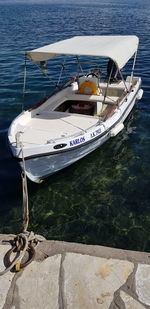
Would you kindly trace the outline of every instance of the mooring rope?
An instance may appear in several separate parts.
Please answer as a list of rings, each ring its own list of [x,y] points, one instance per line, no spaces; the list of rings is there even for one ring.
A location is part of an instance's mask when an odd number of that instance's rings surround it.
[[[28,197],[27,178],[25,168],[25,162],[23,150],[23,144],[24,143],[20,142],[20,146],[22,151],[22,168],[23,170],[21,175],[22,177],[22,186],[23,200],[22,204],[23,226],[23,233],[21,233],[15,236],[14,240],[9,242],[12,244],[12,248],[5,254],[5,260],[7,261],[7,265],[5,269],[4,270],[0,272],[0,276],[4,275],[6,273],[15,267],[15,271],[19,271],[25,267],[32,262],[35,256],[35,248],[39,242],[46,240],[43,236],[39,235],[37,235],[32,232],[27,231],[29,223],[29,208]],[[27,253],[28,253],[28,258],[25,259],[25,262],[22,262],[22,261]],[[11,254],[15,252],[15,256],[13,260],[11,258]]]
[[[22,159],[22,164],[23,170],[21,174],[22,180],[22,184],[23,200],[22,206],[23,212],[23,232],[26,232],[28,228],[29,222],[29,212],[28,195],[27,178],[25,168],[25,164],[23,148],[23,143],[21,142]]]

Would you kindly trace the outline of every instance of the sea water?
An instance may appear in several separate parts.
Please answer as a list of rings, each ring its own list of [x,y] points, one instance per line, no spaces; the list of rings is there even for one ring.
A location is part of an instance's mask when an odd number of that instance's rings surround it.
[[[0,148],[0,233],[19,233],[22,229],[22,199],[21,172],[17,163],[11,156],[7,141],[7,131],[11,122],[21,111],[23,106],[27,109],[42,98],[54,88],[49,80],[45,79],[35,66],[29,63],[27,65],[27,76],[26,91],[24,99],[22,95],[24,71],[24,52],[41,46],[77,35],[138,35],[140,42],[135,71],[135,75],[141,76],[144,93],[142,100],[137,103],[125,123],[125,129],[114,138],[88,156],[55,175],[48,178],[44,183],[39,185],[28,182],[30,214],[30,224],[29,229],[41,234],[50,239],[78,242],[89,244],[98,244],[129,249],[150,251],[150,238],[149,234],[150,226],[150,136],[150,35],[150,1],[130,0],[73,1],[40,1],[12,1],[0,1]],[[55,59],[51,67],[50,76],[56,78],[60,67]]]

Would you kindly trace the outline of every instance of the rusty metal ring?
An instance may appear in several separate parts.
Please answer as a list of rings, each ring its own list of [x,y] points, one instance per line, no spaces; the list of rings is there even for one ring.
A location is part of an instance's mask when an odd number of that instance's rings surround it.
[[[20,269],[24,268],[25,267],[30,264],[33,260],[35,256],[35,250],[32,244],[29,244],[27,250],[25,251],[28,251],[29,255],[27,261],[23,263],[20,263]],[[12,252],[16,252],[17,255],[18,252],[16,246],[13,247],[7,252],[5,256],[5,260],[7,261],[8,266],[10,266],[11,265],[14,260],[11,262],[10,258],[12,253]]]
[[[35,249],[32,244],[29,244],[27,250],[29,254],[28,258],[26,262],[20,264],[20,267],[21,269],[25,267],[31,263],[34,259],[35,255]]]

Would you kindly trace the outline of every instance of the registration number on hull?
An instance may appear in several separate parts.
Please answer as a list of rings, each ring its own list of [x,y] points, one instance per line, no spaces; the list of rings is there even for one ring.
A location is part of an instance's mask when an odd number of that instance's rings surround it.
[[[69,143],[71,147],[72,146],[78,145],[85,142],[86,140],[84,136],[83,137],[77,138],[73,140],[72,139]],[[101,129],[100,128],[96,130],[91,133],[90,134],[90,138],[92,139],[97,136],[101,133]]]

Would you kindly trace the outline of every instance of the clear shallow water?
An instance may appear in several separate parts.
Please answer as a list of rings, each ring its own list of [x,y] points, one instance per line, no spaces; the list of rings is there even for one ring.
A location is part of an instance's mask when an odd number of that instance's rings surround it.
[[[21,231],[21,202],[22,204],[20,170],[17,164],[11,157],[7,144],[7,129],[15,116],[21,112],[23,101],[22,95],[23,77],[24,51],[75,35],[114,34],[134,34],[140,37],[140,46],[137,59],[136,74],[142,77],[144,93],[143,99],[137,104],[126,122],[126,129],[115,138],[107,142],[104,146],[65,170],[51,177],[44,183],[39,185],[28,182],[30,205],[30,229],[42,234],[51,239],[74,241],[90,244],[99,244],[129,249],[150,251],[150,192],[149,188],[150,172],[149,164],[150,150],[150,79],[149,75],[150,69],[150,18],[149,14],[150,6],[149,1],[116,1],[105,1],[90,3],[86,2],[75,4],[71,3],[53,4],[0,4],[0,57],[1,61],[0,68],[0,146],[0,233],[13,233]],[[27,92],[24,103],[26,108],[38,101],[51,89],[48,82],[28,63],[29,73],[27,80]],[[57,68],[55,60],[51,69],[53,74],[57,74]]]

